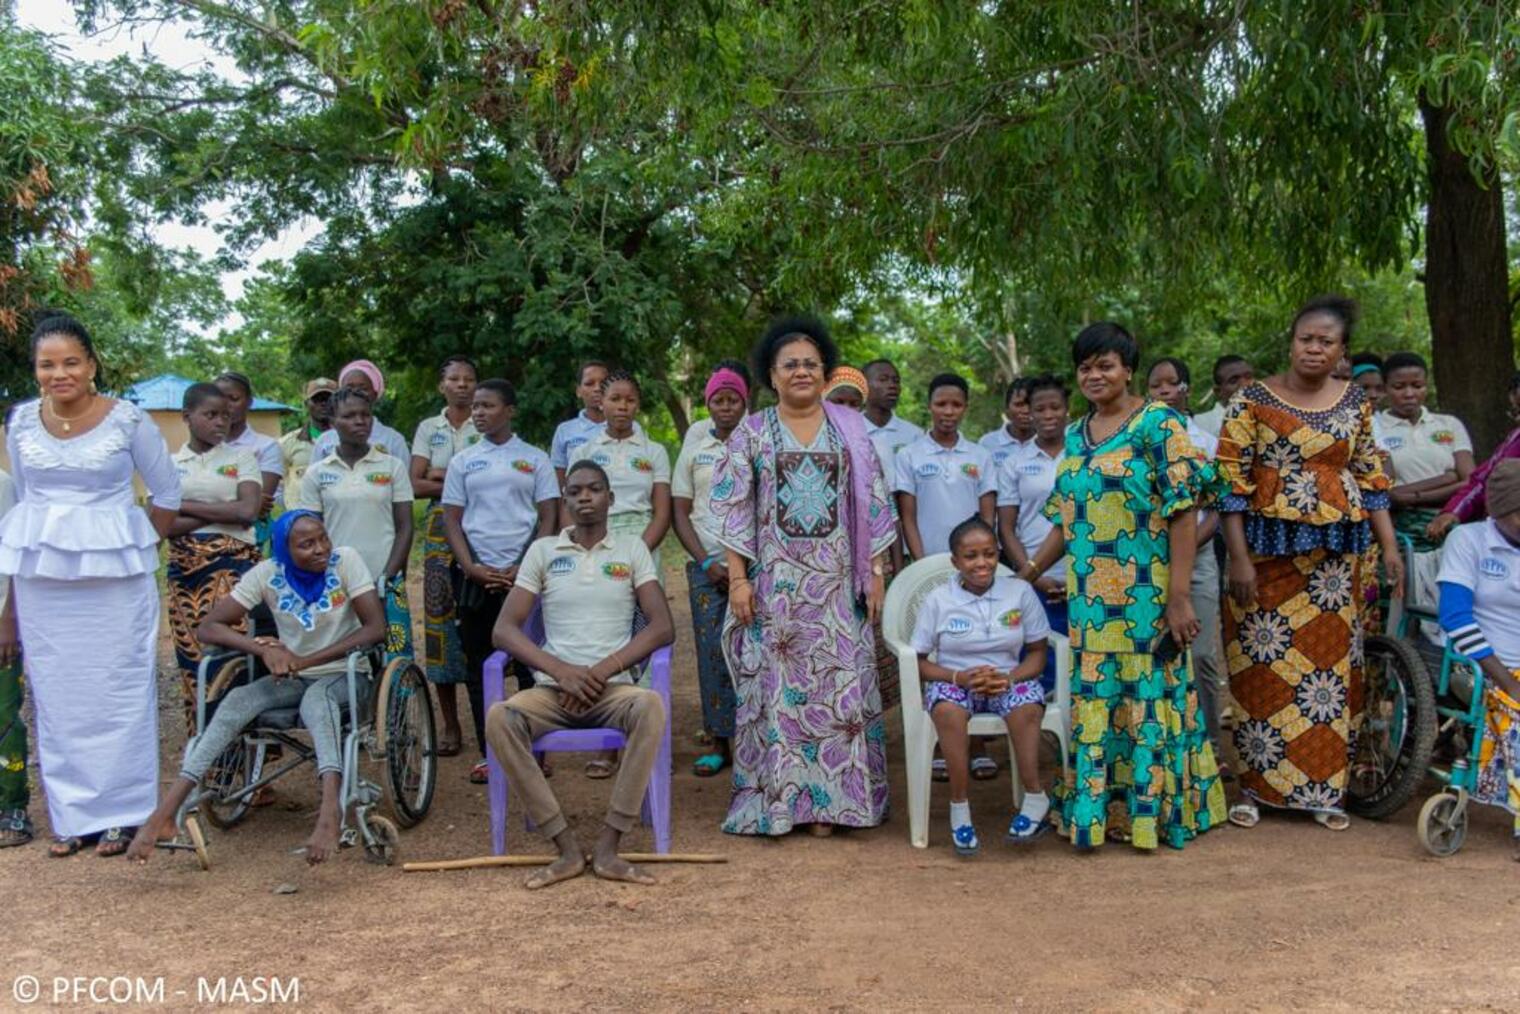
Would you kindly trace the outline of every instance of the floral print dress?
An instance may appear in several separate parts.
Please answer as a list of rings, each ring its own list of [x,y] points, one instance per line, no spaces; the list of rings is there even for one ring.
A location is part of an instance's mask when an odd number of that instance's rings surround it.
[[[850,527],[851,469],[857,467],[832,422],[825,422],[811,447],[801,447],[772,408],[749,418],[735,432],[713,475],[712,508],[720,542],[749,560],[755,607],[754,622],[741,627],[730,610],[723,629],[723,649],[737,689],[731,806],[722,830],[738,834],[782,835],[803,824],[817,823],[859,827],[875,826],[885,818],[888,800],[885,736],[875,663],[875,637],[856,591]],[[887,549],[896,537],[884,479],[872,456],[868,531],[872,558]]]

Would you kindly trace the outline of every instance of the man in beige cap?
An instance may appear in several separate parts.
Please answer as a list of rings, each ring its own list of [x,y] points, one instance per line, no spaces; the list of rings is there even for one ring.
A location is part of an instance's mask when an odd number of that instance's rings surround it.
[[[307,382],[304,394],[307,417],[297,428],[284,435],[279,442],[285,469],[284,484],[284,501],[287,509],[291,508],[299,493],[302,477],[310,463],[315,440],[331,426],[331,396],[338,388],[337,382],[329,378],[320,377]]]

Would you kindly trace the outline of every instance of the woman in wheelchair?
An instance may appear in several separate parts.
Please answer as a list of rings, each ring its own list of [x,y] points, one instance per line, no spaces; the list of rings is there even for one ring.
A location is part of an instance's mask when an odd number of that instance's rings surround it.
[[[996,575],[999,553],[994,529],[978,516],[958,524],[949,534],[949,548],[958,576],[929,594],[918,614],[911,644],[919,656],[919,674],[924,683],[924,705],[936,729],[949,774],[951,829],[955,851],[962,856],[976,855],[979,847],[967,799],[969,780],[968,724],[973,713],[996,714],[1008,724],[1017,768],[1025,790],[1022,806],[1010,824],[1006,840],[1017,845],[1033,841],[1049,830],[1049,801],[1038,780],[1038,750],[1045,695],[1040,680],[1045,664],[1050,628],[1039,596],[1028,582],[1015,577]]]
[[[1480,802],[1503,807],[1515,815],[1513,858],[1520,862],[1520,678],[1520,634],[1515,621],[1520,614],[1520,458],[1501,461],[1489,475],[1486,491],[1489,519],[1459,526],[1446,539],[1438,581],[1440,596],[1440,621],[1452,648],[1480,668],[1484,683],[1484,717],[1475,798]]]
[[[204,732],[189,742],[179,777],[133,840],[128,855],[140,862],[148,860],[156,843],[175,837],[177,812],[211,766],[259,715],[272,709],[299,707],[302,723],[311,735],[322,796],[316,827],[305,848],[308,863],[320,863],[337,850],[340,824],[339,797],[343,763],[341,703],[346,693],[346,657],[381,643],[385,635],[384,615],[373,577],[357,553],[346,547],[334,549],[319,517],[308,510],[287,511],[274,523],[271,538],[273,559],[261,562],[241,578],[229,597],[218,602],[198,630],[202,644],[257,655],[270,674],[227,692]],[[280,639],[252,638],[233,629],[261,601],[271,607]]]

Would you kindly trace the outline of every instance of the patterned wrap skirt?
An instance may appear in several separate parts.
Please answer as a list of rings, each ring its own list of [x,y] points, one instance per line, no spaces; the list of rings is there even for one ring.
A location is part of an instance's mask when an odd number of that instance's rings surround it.
[[[25,810],[30,798],[27,771],[28,747],[27,728],[22,713],[24,690],[21,661],[17,660],[0,668],[0,820],[8,810]]]
[[[1252,556],[1257,572],[1256,601],[1244,608],[1228,597],[1224,621],[1231,694],[1246,716],[1234,732],[1236,750],[1244,767],[1239,780],[1244,793],[1263,805],[1314,812],[1342,813],[1355,734],[1362,718],[1362,630],[1359,613],[1363,602],[1362,555],[1318,550],[1294,556]]]
[[[1485,691],[1485,718],[1482,741],[1480,745],[1478,778],[1475,798],[1481,802],[1502,807],[1514,816],[1514,835],[1520,839],[1520,704],[1499,688],[1490,686]],[[1520,679],[1520,670],[1514,674]]]
[[[722,630],[727,608],[727,596],[719,591],[698,562],[692,561],[686,564],[704,729],[715,737],[732,738],[735,730],[736,697],[734,687],[723,652]]]
[[[1151,655],[1074,650],[1072,675],[1071,784],[1055,787],[1062,821],[1074,846],[1095,848],[1109,837],[1130,841],[1135,848],[1153,850],[1161,843],[1180,850],[1190,840],[1225,821],[1226,811],[1224,791],[1185,656],[1163,665]]]
[[[197,671],[203,652],[196,635],[197,628],[217,602],[229,595],[239,578],[261,560],[257,546],[222,533],[194,533],[173,538],[168,542],[166,581],[168,596],[168,616],[181,682],[181,699],[187,735],[195,735],[195,703]]]
[[[447,544],[445,533],[443,504],[433,503],[426,516],[423,547],[424,629],[424,660],[427,678],[433,684],[458,684],[466,681],[467,669],[458,629],[451,571],[453,556]]]
[[[404,574],[398,574],[385,583],[383,598],[386,628],[385,660],[387,664],[399,657],[414,658],[414,650],[409,598]]]

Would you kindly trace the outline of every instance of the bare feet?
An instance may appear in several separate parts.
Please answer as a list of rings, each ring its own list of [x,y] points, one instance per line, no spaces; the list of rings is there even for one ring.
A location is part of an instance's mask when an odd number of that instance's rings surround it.
[[[306,843],[305,848],[306,859],[309,864],[315,865],[325,861],[339,849],[339,823],[335,815],[331,815],[324,810],[319,817],[313,833]]]
[[[644,885],[652,885],[656,883],[655,878],[638,867],[621,858],[616,852],[604,853],[599,848],[592,860],[592,868],[595,876],[602,879]]]
[[[138,863],[146,863],[153,853],[157,842],[161,840],[171,840],[177,835],[177,829],[172,818],[167,817],[156,820],[151,818],[136,833],[126,852],[127,858]]]
[[[534,872],[525,880],[524,885],[529,890],[540,889],[566,880],[573,879],[583,874],[587,868],[584,854],[577,849],[572,852],[560,854],[553,863]]]

